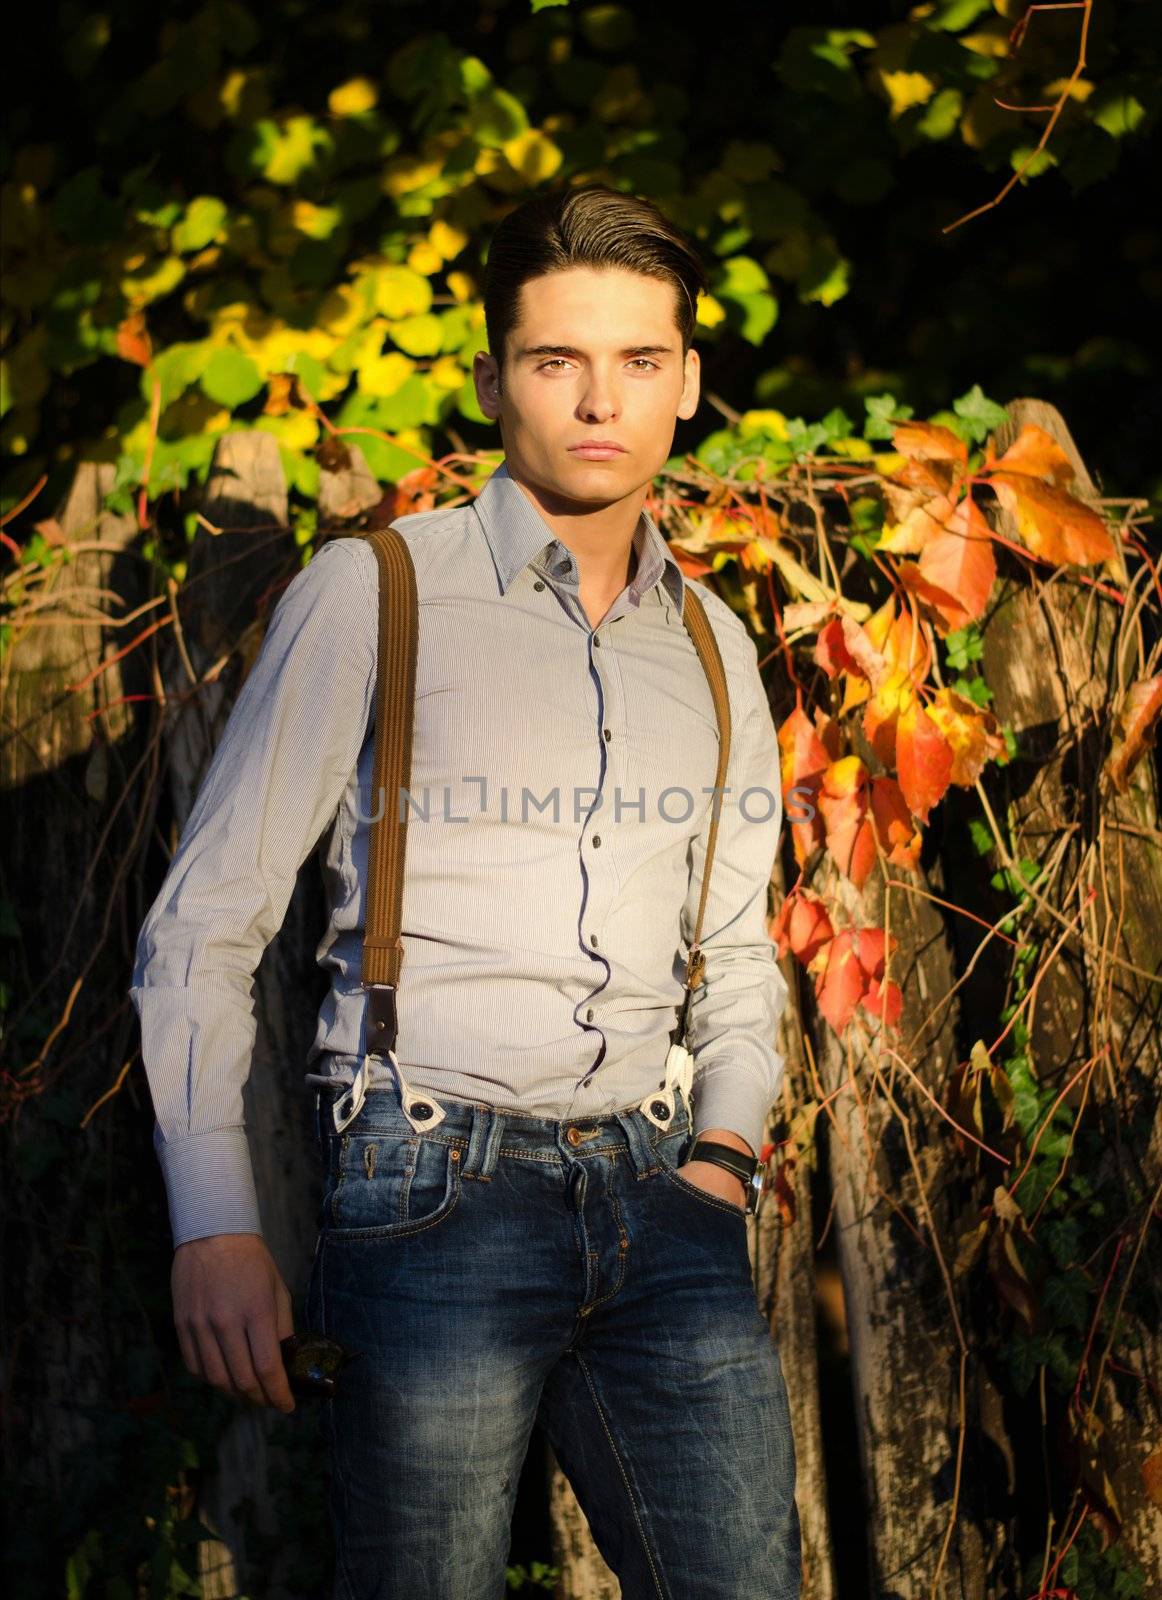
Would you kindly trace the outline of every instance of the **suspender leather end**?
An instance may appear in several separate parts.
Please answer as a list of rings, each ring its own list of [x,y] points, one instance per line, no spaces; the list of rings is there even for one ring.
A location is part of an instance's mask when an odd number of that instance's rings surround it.
[[[398,1030],[397,991],[395,985],[373,984],[368,986],[368,999],[366,1015],[366,1052],[385,1055],[395,1048]]]

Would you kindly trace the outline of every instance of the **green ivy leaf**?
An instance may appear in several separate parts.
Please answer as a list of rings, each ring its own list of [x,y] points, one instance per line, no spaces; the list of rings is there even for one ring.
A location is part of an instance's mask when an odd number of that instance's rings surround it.
[[[984,442],[989,433],[1003,425],[1009,419],[1005,408],[986,397],[977,383],[972,389],[953,402],[954,412],[968,428],[972,443],[979,444]]]
[[[254,398],[264,386],[264,378],[256,363],[243,352],[225,345],[215,350],[201,376],[201,387],[208,397],[222,405],[233,409]]]

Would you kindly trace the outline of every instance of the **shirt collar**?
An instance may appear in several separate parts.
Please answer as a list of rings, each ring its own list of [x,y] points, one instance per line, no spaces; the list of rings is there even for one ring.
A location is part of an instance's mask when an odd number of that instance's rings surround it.
[[[530,498],[512,477],[504,460],[487,479],[474,504],[495,564],[502,594],[506,592],[516,577],[526,566],[549,553],[558,541]],[[661,580],[680,614],[683,607],[685,580],[681,569],[652,518],[643,508],[632,540],[637,556],[637,568],[629,586],[631,599],[636,605]]]

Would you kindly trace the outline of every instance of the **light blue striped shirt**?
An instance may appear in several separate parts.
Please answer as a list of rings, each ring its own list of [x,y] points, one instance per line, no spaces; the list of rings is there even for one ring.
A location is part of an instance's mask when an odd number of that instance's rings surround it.
[[[410,1088],[536,1116],[589,1119],[640,1101],[660,1080],[677,1015],[697,907],[716,774],[717,728],[709,686],[680,614],[685,577],[646,511],[634,531],[635,574],[594,630],[580,602],[576,560],[501,462],[473,503],[398,518],[415,566],[419,605],[417,686],[403,908],[397,1060]],[[361,536],[326,542],[280,595],[259,653],[237,697],[160,890],[140,930],[130,994],[138,1014],[175,1245],[213,1233],[262,1231],[242,1107],[256,1036],[251,983],[264,950],[281,926],[300,866],[317,847],[330,917],[315,955],[331,980],[306,1062],[306,1083],[350,1081],[365,1049],[361,954],[370,821],[381,803],[372,793],[379,577],[374,551]],[[732,1129],[757,1148],[784,1069],[775,1034],[787,991],[767,929],[768,888],[782,821],[776,734],[748,628],[718,596],[698,589],[726,667],[732,710],[732,742],[702,941],[707,966],[688,1013],[696,1127]],[[391,1077],[390,1064],[375,1055],[371,1084]]]

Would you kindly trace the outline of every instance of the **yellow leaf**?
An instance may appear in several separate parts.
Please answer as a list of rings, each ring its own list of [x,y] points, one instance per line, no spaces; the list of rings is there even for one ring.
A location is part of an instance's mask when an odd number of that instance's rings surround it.
[[[316,319],[320,328],[340,339],[344,338],[356,328],[367,313],[361,299],[351,286],[345,284],[335,287],[326,294],[316,314]]]
[[[881,70],[880,75],[881,82],[888,97],[891,109],[891,117],[895,119],[914,106],[925,104],[936,92],[936,83],[923,73],[905,70],[887,71]]]
[[[414,245],[408,254],[407,263],[411,269],[425,276],[430,277],[439,271],[442,265],[442,257],[429,241],[424,240]]]
[[[333,115],[340,117],[357,116],[374,108],[378,98],[377,86],[365,76],[351,80],[333,89],[328,97],[328,106]]]
[[[865,459],[870,457],[874,454],[872,446],[866,440],[856,437],[831,440],[829,449],[838,454],[858,459]]]
[[[1095,88],[1093,81],[1082,78],[1072,81],[1066,78],[1058,78],[1046,84],[1044,89],[1045,99],[1056,101],[1068,88],[1069,98],[1083,104],[1090,96]]]
[[[784,442],[789,438],[786,415],[776,409],[751,409],[741,414],[738,427],[744,432],[759,431],[768,433],[771,437]]]
[[[395,344],[409,355],[420,357],[434,356],[439,352],[443,333],[442,325],[436,316],[427,313],[395,321],[390,328],[390,334]]]
[[[381,184],[385,192],[397,198],[422,187],[440,176],[443,170],[444,163],[442,159],[423,159],[415,155],[404,155],[392,159],[385,166]]]
[[[903,455],[896,452],[876,453],[873,458],[876,471],[883,476],[891,476],[901,470],[905,463],[905,459]]]
[[[468,244],[468,234],[442,219],[436,219],[429,232],[429,243],[443,260],[451,260],[460,254]]]
[[[443,355],[435,362],[428,373],[429,380],[438,387],[448,389],[458,389],[464,380],[465,372],[453,355]]]
[[[294,227],[300,232],[315,240],[324,240],[331,236],[342,221],[342,212],[335,206],[319,206],[305,199],[295,199],[291,211],[291,216]]]
[[[376,308],[388,317],[401,318],[427,313],[431,307],[432,291],[430,281],[407,266],[391,265],[376,270],[372,275]]]
[[[319,425],[317,418],[307,411],[291,410],[281,417],[260,416],[254,424],[256,431],[264,431],[274,435],[285,448],[292,450],[307,450],[313,448],[318,441]]]
[[[143,263],[144,258],[136,257],[126,263],[130,273],[121,280],[119,288],[132,309],[163,297],[174,289],[185,275],[185,265],[177,255],[170,255],[152,263],[149,270],[138,276],[134,271],[135,266]]]
[[[359,367],[358,374],[360,392],[373,397],[386,398],[397,392],[409,378],[415,369],[415,362],[397,350],[384,355],[375,357]]]
[[[448,274],[447,282],[450,290],[457,302],[465,303],[472,299],[477,293],[477,286],[475,281],[470,275],[463,272],[455,271]]]
[[[713,327],[723,322],[727,314],[725,308],[712,294],[704,293],[698,298],[696,322],[705,327]]]
[[[539,183],[553,176],[561,166],[563,158],[561,149],[537,129],[529,129],[506,141],[501,147],[505,156],[513,168],[531,184]]]

